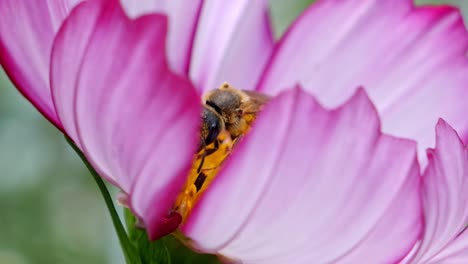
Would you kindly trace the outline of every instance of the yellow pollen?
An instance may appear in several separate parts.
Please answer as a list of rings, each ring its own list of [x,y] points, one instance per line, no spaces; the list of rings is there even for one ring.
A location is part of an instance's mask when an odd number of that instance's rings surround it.
[[[218,140],[220,144],[217,150],[211,154],[205,156],[202,167],[200,167],[200,163],[202,162],[204,149],[200,150],[195,156],[193,164],[183,189],[179,195],[173,208],[177,212],[182,216],[184,223],[196,203],[209,186],[219,171],[223,162],[229,155],[237,140],[238,139],[232,140],[229,133],[226,131],[219,133]],[[206,149],[214,148],[214,143],[209,144]]]

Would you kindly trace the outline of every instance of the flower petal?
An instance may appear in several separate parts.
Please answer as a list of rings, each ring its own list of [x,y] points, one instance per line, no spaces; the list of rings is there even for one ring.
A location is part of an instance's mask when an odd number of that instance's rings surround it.
[[[461,234],[442,251],[429,262],[431,264],[437,264],[441,263],[448,264],[453,264],[468,263],[468,232],[465,228],[465,231]]]
[[[183,230],[201,249],[221,254],[229,258],[239,259],[246,263],[288,263],[293,260],[297,263],[358,263],[365,259],[369,263],[385,263],[399,260],[411,249],[421,230],[421,207],[419,193],[419,168],[416,160],[415,143],[383,135],[379,131],[379,122],[375,111],[362,89],[342,107],[336,110],[325,110],[311,96],[299,89],[283,93],[272,101],[259,116],[253,129],[239,145],[206,193],[196,205]]]
[[[134,213],[143,220],[151,237],[158,233],[162,219],[166,216],[185,180],[197,144],[199,120],[199,97],[190,82],[170,72],[165,59],[166,17],[159,15],[148,15],[135,20],[128,19],[117,1],[89,1],[77,7],[66,21],[57,37],[52,56],[52,87],[56,104],[61,105],[59,113],[67,131],[70,123],[75,130],[76,138],[85,154],[96,169],[129,195],[129,204]]]
[[[422,7],[414,8],[411,0],[366,1],[356,0],[330,1],[322,0],[311,6],[294,24],[276,49],[271,62],[263,77],[259,89],[264,92],[275,94],[288,87],[300,83],[309,91],[314,94],[327,106],[337,106],[353,93],[355,87],[364,86],[375,104],[382,119],[383,131],[394,135],[416,139],[422,154],[426,148],[434,145],[434,139],[431,132],[433,125],[441,117],[452,123],[463,136],[468,136],[468,120],[465,115],[468,110],[468,65],[465,55],[468,44],[468,37],[459,10],[445,6]],[[421,155],[421,160],[425,163],[426,155]]]
[[[122,3],[127,13],[134,17],[144,14],[155,12],[159,12],[167,15],[169,20],[169,30],[167,42],[167,52],[168,60],[172,70],[179,74],[187,74],[190,62],[190,58],[192,49],[193,41],[202,5],[202,0],[192,0],[188,1],[184,0],[121,0]]]
[[[70,11],[79,1],[72,0],[33,1],[25,0],[2,0],[0,3],[0,63],[12,81],[20,92],[48,119],[57,126],[61,126],[57,118],[50,93],[49,80],[49,64],[53,38],[59,27]]]
[[[200,91],[206,91],[217,87],[226,81],[239,88],[246,89],[254,89],[273,47],[273,39],[267,12],[268,6],[268,0],[256,0],[252,1],[246,0],[227,1],[207,0],[204,4],[195,38],[193,54],[190,69],[190,75],[195,84]]]
[[[415,263],[468,263],[468,238],[466,228],[468,224],[468,149],[463,144],[454,130],[445,122],[445,121],[440,120],[437,126],[436,150],[428,150],[429,164],[425,171],[423,179],[423,199],[425,219],[425,233],[420,247],[413,261]],[[465,261],[456,262],[455,259],[464,256]],[[464,229],[463,235],[460,235]]]

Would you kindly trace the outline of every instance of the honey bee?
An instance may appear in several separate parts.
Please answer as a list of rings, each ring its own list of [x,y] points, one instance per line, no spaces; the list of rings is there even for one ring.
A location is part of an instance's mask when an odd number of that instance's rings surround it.
[[[271,98],[266,95],[251,91],[239,90],[234,88],[225,82],[220,88],[208,92],[202,98],[202,105],[200,139],[198,148],[193,165],[184,188],[178,197],[173,209],[180,214],[185,221],[194,205],[200,196],[206,189],[219,171],[223,162],[229,155],[236,144],[249,130],[252,124],[263,107]]]
[[[251,91],[245,91],[236,89],[225,83],[218,89],[209,92],[204,95],[202,99],[204,106],[218,116],[218,121],[230,134],[233,139],[245,134],[261,109],[270,98],[266,95]],[[209,120],[205,116],[206,112],[204,110],[203,119],[203,128],[208,123],[204,122]],[[204,129],[202,129],[202,134],[204,133]]]

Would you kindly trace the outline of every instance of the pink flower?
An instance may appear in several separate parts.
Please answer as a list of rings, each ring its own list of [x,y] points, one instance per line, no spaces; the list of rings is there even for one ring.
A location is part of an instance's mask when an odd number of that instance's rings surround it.
[[[0,4],[0,59],[2,66],[20,91],[54,124],[72,138],[102,176],[128,194],[130,208],[144,223],[151,238],[156,238],[167,228],[165,220],[187,176],[197,144],[200,106],[200,94],[227,81],[237,87],[256,90],[275,96],[260,115],[253,129],[240,143],[180,229],[198,249],[248,263],[384,263],[406,262],[421,263],[468,263],[468,151],[461,139],[468,140],[468,65],[465,56],[468,38],[458,10],[444,6],[415,8],[410,0],[322,0],[307,9],[277,43],[272,38],[267,15],[267,1],[121,0],[125,11],[132,17],[150,13],[135,20],[129,19],[117,1],[91,0],[85,2],[60,0],[50,1],[3,0]],[[437,147],[425,157],[424,150],[434,144],[433,128],[439,118],[447,120],[459,134],[441,119],[436,128]],[[425,168],[422,178],[417,159]]]

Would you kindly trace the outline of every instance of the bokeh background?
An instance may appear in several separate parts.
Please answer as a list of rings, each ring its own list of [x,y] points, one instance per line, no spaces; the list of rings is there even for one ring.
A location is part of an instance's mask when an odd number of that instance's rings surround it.
[[[95,263],[121,264],[123,262],[115,234],[101,196],[93,180],[76,155],[67,144],[62,135],[52,126],[15,90],[0,68],[0,264],[45,264],[58,263],[62,264]],[[271,0],[272,21],[277,37],[281,34],[293,19],[314,0]],[[430,3],[449,3],[461,7],[468,18],[468,0],[451,0],[439,1],[421,0],[417,4]]]

